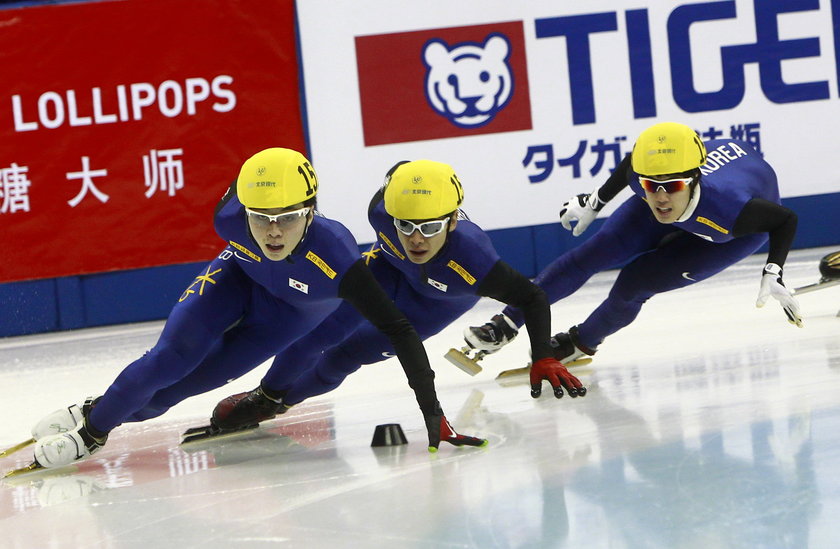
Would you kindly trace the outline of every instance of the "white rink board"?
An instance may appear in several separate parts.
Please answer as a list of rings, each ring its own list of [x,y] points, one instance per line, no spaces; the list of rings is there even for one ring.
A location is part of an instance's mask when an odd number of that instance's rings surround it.
[[[570,166],[560,168],[555,160],[572,156],[581,141],[620,141],[622,155],[629,152],[639,131],[663,119],[683,122],[702,132],[711,127],[728,132],[731,125],[750,125],[756,128],[762,152],[778,173],[783,197],[840,192],[840,178],[833,169],[834,145],[824,137],[834,133],[838,116],[838,73],[830,1],[819,2],[819,9],[764,15],[762,36],[777,27],[783,50],[800,56],[773,63],[766,47],[757,48],[756,0],[699,3],[680,6],[667,2],[594,1],[583,3],[485,1],[439,2],[305,0],[297,2],[311,154],[323,187],[318,201],[325,214],[346,223],[361,243],[373,240],[363,212],[388,167],[402,159],[429,158],[453,164],[466,189],[465,209],[485,230],[556,223],[558,207],[569,196],[590,190],[604,181],[614,165],[610,157],[594,176],[588,172],[597,159],[590,151],[582,158],[580,177],[574,177]],[[532,129],[365,146],[355,42],[356,37],[521,21],[523,31]],[[736,51],[763,58],[765,78],[778,88],[795,84],[815,86],[827,98],[778,102],[767,97],[757,61],[742,63],[733,74],[743,76],[743,98],[732,107],[687,113],[703,106],[704,100],[677,102],[671,76],[670,46],[676,39],[669,41],[668,25],[720,8],[722,4],[736,15],[691,23],[688,34],[691,56],[691,84],[681,79],[683,92],[687,85],[699,95],[724,90],[737,100],[737,82],[723,80],[723,59],[734,60]],[[614,20],[615,29],[578,35],[575,58],[591,70],[593,122],[574,124],[566,36],[537,37],[538,22],[584,15],[583,21]],[[650,105],[655,103],[655,116],[636,116],[631,80],[646,71],[645,63],[629,62],[628,20],[631,15],[648,23],[653,90],[642,93]],[[528,178],[541,170],[522,164],[529,147],[549,144],[553,147],[553,171],[540,183],[530,183]],[[792,39],[817,44],[818,54],[787,47]],[[802,10],[817,2],[808,0],[791,9]],[[581,44],[588,44],[590,56],[587,64]],[[795,96],[802,89],[787,88]]]

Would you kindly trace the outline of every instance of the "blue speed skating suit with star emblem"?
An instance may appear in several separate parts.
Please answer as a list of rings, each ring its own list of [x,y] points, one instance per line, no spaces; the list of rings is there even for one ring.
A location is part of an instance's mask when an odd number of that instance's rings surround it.
[[[228,193],[216,209],[215,230],[228,244],[221,254],[202,270],[172,310],[157,344],[141,358],[127,366],[108,389],[91,412],[90,422],[98,431],[107,432],[123,422],[140,421],[157,416],[187,397],[208,391],[242,375],[281,351],[317,326],[344,301],[357,314],[378,327],[372,329],[394,345],[424,414],[441,414],[434,387],[434,376],[418,335],[377,283],[359,255],[359,248],[350,232],[338,222],[316,215],[300,243],[288,258],[282,261],[269,261],[251,236],[243,207],[234,191]]]
[[[415,264],[406,257],[394,226],[394,218],[385,211],[381,189],[374,197],[369,208],[369,220],[377,237],[375,244],[364,255],[377,280],[424,339],[436,334],[473,307],[480,297],[487,296],[503,302],[516,304],[529,315],[528,330],[536,357],[552,356],[549,344],[550,316],[544,294],[531,282],[500,259],[487,234],[461,212],[455,229],[447,234],[447,241],[435,257],[422,264]],[[278,355],[261,384],[274,390],[287,392],[285,402],[295,403],[333,389],[348,375],[364,364],[374,363],[392,356],[393,350],[388,341],[352,308],[342,305],[312,333],[296,342]],[[309,364],[309,368],[295,380],[299,366]]]

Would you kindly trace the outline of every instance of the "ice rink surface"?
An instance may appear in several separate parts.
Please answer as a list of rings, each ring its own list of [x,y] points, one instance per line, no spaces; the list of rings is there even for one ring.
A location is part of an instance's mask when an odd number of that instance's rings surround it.
[[[0,548],[260,548],[264,547],[443,548],[840,548],[840,285],[799,296],[805,329],[790,326],[774,299],[763,309],[755,309],[763,256],[754,256],[704,283],[652,298],[633,325],[607,339],[590,365],[573,369],[590,389],[586,398],[556,400],[546,386],[542,399],[532,399],[524,378],[503,385],[494,379],[501,370],[523,366],[527,360],[526,336],[483,361],[484,371],[472,378],[441,358],[450,347],[461,345],[463,327],[484,322],[501,307],[488,299],[426,344],[436,372],[440,402],[457,431],[489,438],[488,448],[456,448],[443,443],[438,454],[428,454],[423,420],[395,359],[364,367],[333,393],[308,401],[254,431],[223,440],[179,446],[181,431],[205,422],[218,399],[256,386],[267,364],[217,390],[183,402],[158,419],[116,428],[104,450],[73,467],[7,479],[0,484]],[[153,345],[163,323],[158,322],[0,340],[0,448],[28,439],[30,426],[51,410],[102,392],[125,365]],[[555,332],[581,322],[606,294],[617,272],[599,274],[575,295],[552,306]],[[794,287],[817,282],[819,258],[835,248],[793,251],[785,268],[785,282]],[[410,442],[402,447],[372,448],[370,443],[376,424],[400,423]],[[0,460],[2,471],[29,464],[31,448]]]

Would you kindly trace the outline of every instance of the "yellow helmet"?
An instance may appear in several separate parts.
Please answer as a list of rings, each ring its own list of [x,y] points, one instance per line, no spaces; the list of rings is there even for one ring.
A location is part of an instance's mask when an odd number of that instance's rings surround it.
[[[299,152],[284,148],[269,148],[255,154],[245,161],[238,176],[236,188],[238,198],[243,205],[249,208],[285,208],[303,202],[316,196],[318,184],[317,177],[308,160]]]
[[[696,169],[703,165],[706,161],[706,148],[695,131],[686,125],[672,122],[664,122],[652,126],[642,132],[634,145],[632,156],[632,168],[638,174],[650,176],[681,173]]]
[[[417,220],[440,218],[455,211],[463,201],[464,193],[457,176],[450,165],[428,160],[416,160],[398,165],[386,183],[384,194],[385,208],[388,214],[398,219]]]

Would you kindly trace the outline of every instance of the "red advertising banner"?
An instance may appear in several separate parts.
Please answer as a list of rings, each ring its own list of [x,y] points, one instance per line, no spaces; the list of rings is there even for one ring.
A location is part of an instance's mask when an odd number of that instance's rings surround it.
[[[247,157],[268,146],[283,146],[306,152],[301,120],[293,0],[124,0],[0,10],[0,145],[0,236],[3,248],[0,282],[52,277],[208,260],[224,246],[212,230],[213,209]]]
[[[524,34],[522,21],[487,24],[355,37],[355,43],[365,146],[532,129]]]

